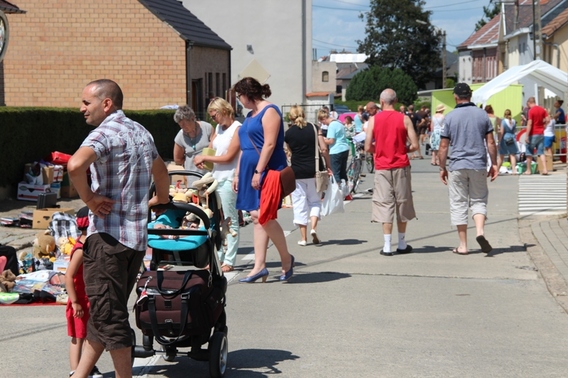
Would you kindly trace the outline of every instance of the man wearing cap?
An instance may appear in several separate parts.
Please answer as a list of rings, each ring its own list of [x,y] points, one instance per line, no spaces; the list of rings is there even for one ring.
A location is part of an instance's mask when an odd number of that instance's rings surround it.
[[[497,151],[491,122],[485,111],[477,107],[471,101],[472,91],[467,83],[458,83],[454,89],[455,109],[446,116],[440,133],[441,139],[439,151],[440,178],[444,184],[448,185],[449,191],[451,223],[457,227],[459,239],[459,246],[453,249],[454,253],[465,255],[468,253],[467,241],[468,209],[471,208],[472,216],[475,223],[477,234],[476,239],[481,248],[482,252],[488,253],[493,249],[484,235],[484,227],[487,215],[487,205],[488,195],[487,176],[491,177],[491,182],[498,176],[497,157]],[[491,167],[487,173],[487,152],[491,160]],[[451,145],[451,156],[448,156],[448,149]]]
[[[369,123],[367,127],[365,143],[365,151],[374,154],[375,173],[372,203],[372,222],[382,223],[384,238],[384,246],[380,254],[386,256],[394,256],[391,247],[393,224],[395,213],[397,217],[398,245],[396,251],[398,255],[412,252],[412,247],[406,243],[405,237],[407,222],[416,217],[413,201],[411,183],[411,168],[407,153],[419,149],[418,140],[411,121],[409,117],[395,110],[394,106],[397,100],[395,91],[391,89],[385,89],[380,96],[382,111],[369,119]],[[373,141],[381,141],[375,145]]]

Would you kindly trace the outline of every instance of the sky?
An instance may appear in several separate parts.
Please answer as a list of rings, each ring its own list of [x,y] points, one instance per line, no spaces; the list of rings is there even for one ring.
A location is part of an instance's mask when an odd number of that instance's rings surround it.
[[[356,40],[365,40],[365,21],[360,19],[358,15],[369,10],[370,0],[312,0],[312,15],[313,19],[312,42],[312,47],[317,49],[317,57],[328,55],[331,49],[356,52],[357,45]],[[432,25],[446,31],[447,50],[453,51],[474,32],[475,24],[484,16],[483,6],[489,6],[490,0],[425,0],[424,10],[432,11],[430,21]],[[395,4],[398,0],[392,0]]]

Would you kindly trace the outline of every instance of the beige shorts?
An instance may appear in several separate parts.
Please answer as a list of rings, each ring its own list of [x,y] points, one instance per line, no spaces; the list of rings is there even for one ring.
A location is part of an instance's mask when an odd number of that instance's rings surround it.
[[[480,170],[466,169],[449,172],[448,184],[450,204],[451,225],[468,225],[468,210],[471,209],[472,217],[478,214],[482,214],[487,217],[488,188],[487,181],[487,171],[484,169]]]
[[[411,183],[411,166],[389,170],[378,170],[375,172],[373,196],[372,199],[373,203],[372,210],[372,221],[382,223],[393,223],[395,213],[398,222],[407,222],[416,217],[413,201]]]

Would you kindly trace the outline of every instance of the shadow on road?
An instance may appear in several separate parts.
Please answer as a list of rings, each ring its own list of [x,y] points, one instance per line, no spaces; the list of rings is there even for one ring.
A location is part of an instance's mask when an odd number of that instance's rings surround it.
[[[298,284],[319,283],[329,282],[337,280],[351,277],[351,275],[346,273],[334,272],[313,272],[311,273],[303,273],[295,275],[290,279],[288,283]]]

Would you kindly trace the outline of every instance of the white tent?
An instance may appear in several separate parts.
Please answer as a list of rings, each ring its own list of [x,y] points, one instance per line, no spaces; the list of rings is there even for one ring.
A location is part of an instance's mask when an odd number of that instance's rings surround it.
[[[485,105],[491,96],[518,82],[518,80],[526,77],[538,85],[553,93],[560,98],[564,98],[568,96],[568,73],[565,72],[541,60],[536,60],[528,64],[514,67],[509,69],[473,92],[472,98],[472,102]]]

